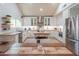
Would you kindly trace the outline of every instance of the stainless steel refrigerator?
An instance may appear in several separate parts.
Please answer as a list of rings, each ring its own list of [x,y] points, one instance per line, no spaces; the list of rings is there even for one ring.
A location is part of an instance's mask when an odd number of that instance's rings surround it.
[[[71,50],[74,54],[79,55],[79,16],[73,16],[75,17],[70,17],[66,19],[66,44],[67,48]]]

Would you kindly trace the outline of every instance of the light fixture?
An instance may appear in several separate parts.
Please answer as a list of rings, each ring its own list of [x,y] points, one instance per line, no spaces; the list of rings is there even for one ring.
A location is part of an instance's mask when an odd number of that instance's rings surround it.
[[[40,8],[40,11],[43,11],[43,8]]]

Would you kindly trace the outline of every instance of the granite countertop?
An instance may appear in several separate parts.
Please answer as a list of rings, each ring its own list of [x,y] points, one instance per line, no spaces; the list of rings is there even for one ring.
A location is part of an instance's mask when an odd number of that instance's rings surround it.
[[[49,34],[49,32],[35,32],[35,34]]]
[[[15,32],[17,31],[11,32],[6,32],[2,31],[1,33],[0,31],[0,36],[7,35],[15,35],[21,33],[19,32]]]

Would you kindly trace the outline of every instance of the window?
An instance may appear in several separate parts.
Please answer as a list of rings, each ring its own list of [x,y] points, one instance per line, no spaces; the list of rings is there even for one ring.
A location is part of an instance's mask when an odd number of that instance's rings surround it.
[[[31,26],[33,26],[33,18],[31,18]]]
[[[13,19],[12,17],[11,21],[11,25],[12,29],[14,27],[21,27],[21,21],[17,19]]]
[[[50,18],[48,18],[48,25],[50,25]]]
[[[37,26],[37,17],[32,17],[31,20],[31,26]]]
[[[12,17],[11,22],[11,26],[12,28],[16,26],[15,18],[14,20]]]
[[[16,24],[15,22],[16,27],[21,27],[21,21],[17,19],[15,20]]]
[[[50,24],[50,17],[44,17],[44,26],[49,26]]]
[[[45,27],[47,24],[47,18],[45,18]]]

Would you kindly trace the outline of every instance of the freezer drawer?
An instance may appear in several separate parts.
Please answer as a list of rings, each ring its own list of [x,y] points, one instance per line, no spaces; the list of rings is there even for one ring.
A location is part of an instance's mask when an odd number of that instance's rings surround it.
[[[76,55],[78,55],[79,57],[79,41],[76,41],[75,47],[75,51]]]
[[[66,47],[75,54],[75,42],[68,39],[66,41]]]
[[[66,45],[68,49],[74,53],[74,54],[79,56],[79,41],[70,39],[67,39],[66,41]]]

